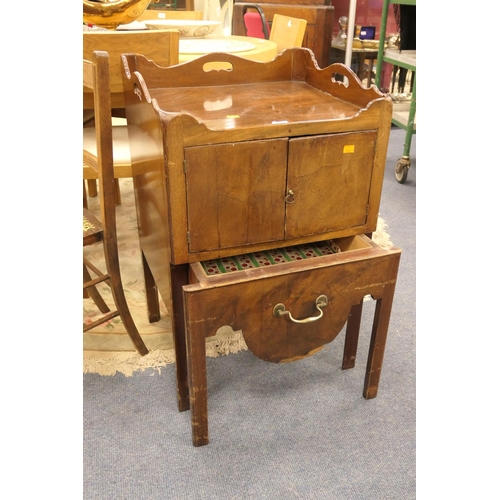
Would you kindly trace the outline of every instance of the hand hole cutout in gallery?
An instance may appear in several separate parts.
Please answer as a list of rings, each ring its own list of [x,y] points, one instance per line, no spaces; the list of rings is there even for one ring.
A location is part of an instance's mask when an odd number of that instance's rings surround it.
[[[344,85],[347,89],[349,86],[349,82],[348,78],[344,75],[340,73],[333,73],[332,76],[332,81],[333,81],[340,84],[344,84]]]
[[[206,72],[214,71],[214,70],[218,71],[222,70],[227,71],[232,71],[234,68],[232,63],[223,61],[219,61],[221,62],[208,62],[203,65],[203,70]]]

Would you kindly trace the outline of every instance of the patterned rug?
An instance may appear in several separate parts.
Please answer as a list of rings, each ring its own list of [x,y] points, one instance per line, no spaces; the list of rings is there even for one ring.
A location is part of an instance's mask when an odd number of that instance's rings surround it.
[[[160,298],[161,321],[150,324],[147,318],[147,309],[137,228],[133,184],[131,179],[120,179],[120,185],[122,204],[117,207],[117,226],[120,261],[125,292],[131,313],[141,334],[150,352],[145,357],[137,354],[119,318],[118,317],[83,334],[83,365],[84,373],[96,373],[102,375],[114,375],[118,372],[130,377],[135,371],[153,368],[158,370],[175,361],[173,349],[170,318],[164,304]],[[206,339],[207,356],[215,357],[248,349],[241,333],[226,326],[219,329],[216,335]],[[382,247],[392,247],[384,221],[379,217],[377,229],[373,236],[374,241]],[[84,248],[84,254],[99,267],[99,262],[103,262],[104,258],[100,244]],[[87,322],[100,314],[98,310],[91,299],[83,299],[83,322]],[[98,288],[106,302],[111,305],[113,304],[109,287],[100,284]],[[97,213],[99,202],[97,198],[89,198],[89,209]]]

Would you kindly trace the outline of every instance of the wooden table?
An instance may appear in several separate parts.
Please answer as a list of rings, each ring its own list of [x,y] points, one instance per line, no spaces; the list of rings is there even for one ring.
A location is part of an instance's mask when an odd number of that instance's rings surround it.
[[[367,87],[370,87],[372,83],[372,77],[374,62],[377,58],[378,53],[378,49],[353,48],[352,53],[353,59],[355,59],[357,63],[356,72],[361,81],[367,78]],[[344,64],[346,53],[346,45],[336,45],[332,43],[331,45],[330,58],[330,64],[339,62]],[[368,69],[366,72],[364,66],[366,61],[368,61]]]
[[[264,62],[270,61],[276,57],[277,53],[277,44],[273,41],[257,38],[241,36],[208,35],[202,38],[181,38],[179,44],[179,63],[190,61],[209,53],[220,52],[229,53],[250,60]],[[223,64],[211,63],[209,69],[219,69],[228,68],[227,63]]]
[[[156,286],[170,312],[175,343],[178,405],[180,411],[191,409],[193,444],[197,446],[208,444],[207,388],[205,338],[214,335],[219,327],[229,325],[242,332],[251,353],[270,362],[294,361],[315,353],[338,335],[347,321],[343,368],[354,367],[363,299],[368,294],[377,301],[365,378],[363,397],[372,399],[377,393],[401,250],[382,250],[366,236],[376,230],[391,121],[392,101],[374,88],[362,88],[352,71],[340,64],[319,70],[309,49],[293,48],[264,64],[224,54],[209,54],[191,62],[161,69],[137,55],[126,56],[129,80],[124,82],[132,155],[142,162],[141,173],[134,177],[139,231],[150,317],[157,318]],[[233,71],[204,71],[205,64],[222,61],[233,65]],[[348,86],[333,80],[336,73],[348,79]]]
[[[110,63],[110,86],[112,109],[124,109],[125,105],[123,93],[122,73],[123,69],[121,58],[122,53],[136,53],[143,54],[160,66],[167,66],[178,64],[179,52],[179,36],[177,32],[170,30],[139,30],[121,31],[107,30],[103,31],[97,30],[83,30],[83,58],[90,60],[94,51],[98,50],[108,52]],[[88,89],[84,89],[83,96],[83,109],[93,109],[93,93]]]
[[[179,63],[188,62],[209,53],[218,52],[227,52],[246,59],[255,61],[266,62],[270,61],[276,57],[277,53],[277,44],[272,41],[256,38],[241,36],[208,35],[202,38],[194,38],[190,39],[184,38],[179,38]],[[123,108],[123,91],[112,92],[112,108]],[[91,94],[84,92],[84,96],[83,109],[93,110],[93,98]],[[120,47],[120,42],[131,32],[116,31],[111,36],[116,39],[116,46]],[[205,69],[230,69],[229,65],[213,62]],[[108,46],[101,49],[109,51]],[[132,52],[128,46],[125,51]],[[162,61],[158,62],[161,66]],[[115,57],[112,55],[114,61]]]

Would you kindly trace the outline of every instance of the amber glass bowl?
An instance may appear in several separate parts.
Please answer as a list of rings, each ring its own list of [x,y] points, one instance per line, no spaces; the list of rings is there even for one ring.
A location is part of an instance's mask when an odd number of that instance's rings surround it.
[[[88,24],[91,24],[109,29],[115,29],[119,25],[131,23],[141,16],[148,6],[151,0],[107,0],[97,1],[83,0],[83,21]]]

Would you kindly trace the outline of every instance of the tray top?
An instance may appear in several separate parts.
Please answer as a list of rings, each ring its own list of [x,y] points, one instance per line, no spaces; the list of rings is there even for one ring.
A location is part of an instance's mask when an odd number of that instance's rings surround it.
[[[254,49],[257,46],[253,43],[236,40],[229,40],[197,38],[187,38],[179,40],[179,52],[186,54],[205,54],[210,52],[214,52],[237,53],[247,51]]]
[[[211,129],[219,131],[244,127],[317,121],[350,118],[360,112],[360,107],[321,91],[303,82],[293,81],[233,85],[150,89],[150,95],[157,100],[160,109],[167,112],[188,114]]]

